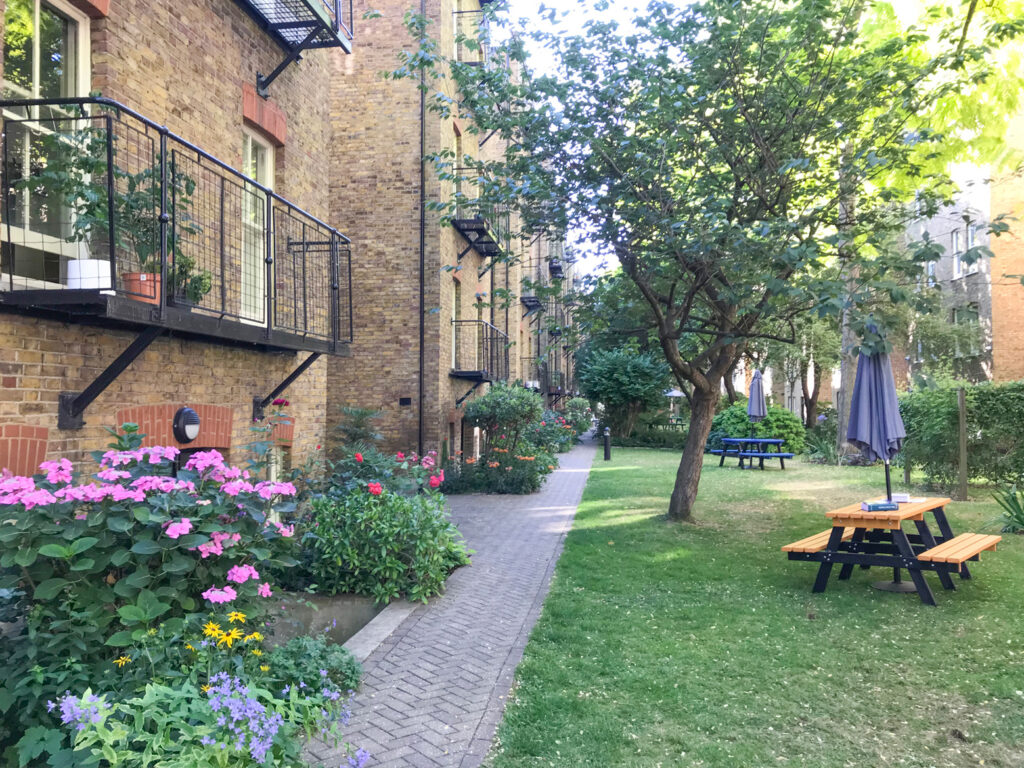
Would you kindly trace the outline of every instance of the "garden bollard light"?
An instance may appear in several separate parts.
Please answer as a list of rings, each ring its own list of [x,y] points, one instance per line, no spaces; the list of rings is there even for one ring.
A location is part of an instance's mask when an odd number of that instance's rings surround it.
[[[610,427],[605,427],[603,432],[604,438],[604,460],[609,461],[611,458]]]

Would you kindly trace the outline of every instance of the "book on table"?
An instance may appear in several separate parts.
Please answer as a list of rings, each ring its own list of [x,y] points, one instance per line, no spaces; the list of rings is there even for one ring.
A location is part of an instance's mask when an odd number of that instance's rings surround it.
[[[899,508],[899,504],[895,501],[881,500],[883,501],[865,501],[861,503],[861,511],[897,511]]]

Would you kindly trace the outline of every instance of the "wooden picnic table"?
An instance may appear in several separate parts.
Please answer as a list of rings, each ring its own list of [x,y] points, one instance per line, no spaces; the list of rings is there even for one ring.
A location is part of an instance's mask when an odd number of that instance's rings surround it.
[[[854,567],[888,566],[907,570],[923,603],[935,605],[935,599],[924,576],[924,571],[935,571],[943,587],[948,590],[956,589],[950,574],[956,573],[963,579],[970,579],[967,560],[978,560],[982,551],[995,550],[1001,536],[970,533],[955,535],[944,512],[950,498],[936,497],[900,503],[897,511],[864,511],[859,502],[825,513],[832,525],[831,529],[782,547],[791,560],[820,562],[813,592],[823,592],[834,564],[841,564],[839,580],[849,580]],[[913,521],[917,532],[910,535],[903,530],[903,522]],[[937,535],[929,527],[926,513],[930,513],[938,529]]]
[[[726,457],[730,455],[739,457],[739,468],[744,469],[744,461],[749,460],[747,468],[753,469],[755,458],[759,460],[759,469],[764,470],[764,459],[779,459],[781,469],[785,469],[784,462],[786,458],[793,458],[794,454],[780,451],[785,440],[778,438],[752,437],[743,438],[722,438],[723,448],[710,451],[713,455],[721,455],[719,466],[723,466]],[[752,451],[748,446],[756,446]],[[768,450],[774,447],[774,451]]]

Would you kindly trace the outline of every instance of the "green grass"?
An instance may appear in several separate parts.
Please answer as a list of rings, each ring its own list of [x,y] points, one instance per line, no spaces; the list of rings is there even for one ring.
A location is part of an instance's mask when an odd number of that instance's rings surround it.
[[[488,767],[531,766],[665,766],[911,766],[1019,766],[1024,764],[1024,538],[1012,536],[972,567],[974,578],[948,593],[929,575],[939,607],[924,606],[916,596],[875,591],[869,585],[892,571],[856,569],[850,581],[832,581],[824,594],[810,593],[817,564],[788,561],[780,546],[827,528],[824,511],[885,492],[881,468],[824,467],[793,461],[786,469],[744,472],[706,462],[694,524],[671,524],[664,517],[679,455],[672,452],[617,448],[612,462],[596,461],[541,618],[532,635]],[[977,502],[952,504],[947,510],[955,532],[983,531],[999,510],[982,490]]]

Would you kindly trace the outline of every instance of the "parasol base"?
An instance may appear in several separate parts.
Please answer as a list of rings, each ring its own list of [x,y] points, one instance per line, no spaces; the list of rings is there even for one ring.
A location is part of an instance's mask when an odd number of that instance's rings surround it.
[[[912,581],[878,581],[871,584],[872,587],[880,590],[901,593],[916,593],[917,589]]]

